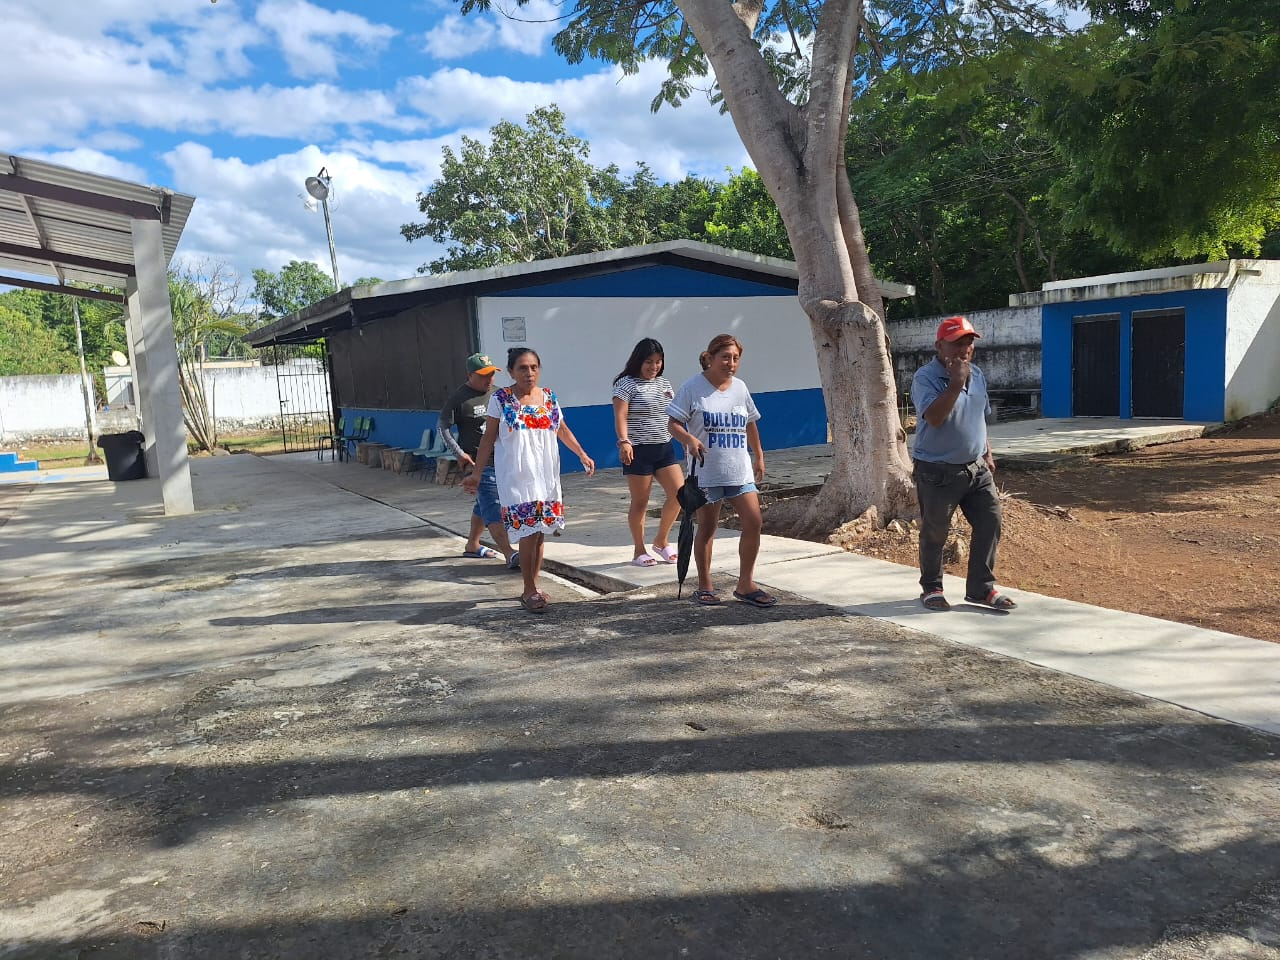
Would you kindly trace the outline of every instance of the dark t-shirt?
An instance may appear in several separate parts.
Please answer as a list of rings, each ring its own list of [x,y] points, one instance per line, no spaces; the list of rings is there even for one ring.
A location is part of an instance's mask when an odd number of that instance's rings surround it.
[[[440,413],[438,426],[447,446],[456,446],[472,458],[476,455],[484,429],[489,398],[493,390],[483,391],[474,389],[464,382],[447,399]],[[458,437],[455,442],[449,429],[453,425],[458,426]]]

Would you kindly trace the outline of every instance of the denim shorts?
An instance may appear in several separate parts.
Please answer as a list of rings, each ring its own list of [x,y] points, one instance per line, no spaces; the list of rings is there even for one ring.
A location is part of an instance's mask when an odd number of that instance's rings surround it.
[[[669,440],[662,443],[644,443],[632,445],[633,459],[631,464],[623,464],[622,471],[624,475],[653,476],[657,471],[676,464],[678,461],[675,455],[673,443]]]
[[[703,487],[702,489],[707,498],[709,504],[714,504],[726,499],[731,500],[741,495],[749,493],[757,493],[758,489],[755,483],[749,483],[742,485],[735,485]]]
[[[473,511],[473,515],[480,517],[485,526],[502,521],[502,516],[494,467],[489,466],[482,472],[476,495]]]

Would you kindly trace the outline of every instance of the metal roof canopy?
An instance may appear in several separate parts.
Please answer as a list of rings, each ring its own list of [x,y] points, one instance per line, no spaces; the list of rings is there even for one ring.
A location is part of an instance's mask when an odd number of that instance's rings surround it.
[[[776,285],[782,291],[796,292],[799,274],[793,261],[733,250],[698,241],[677,240],[578,255],[386,282],[367,286],[347,288],[243,337],[246,342],[256,347],[276,344],[313,342],[335,331],[394,315],[412,306],[427,305],[465,296],[475,296],[659,265],[674,265]],[[878,284],[885,298],[899,298],[914,295],[914,287],[880,280]]]
[[[80,171],[47,162],[0,152],[0,283],[96,299],[122,300],[123,296],[69,287],[71,281],[123,289],[136,272],[131,225],[132,221],[155,221],[161,224],[164,264],[170,263],[195,199],[171,190]]]
[[[0,284],[31,288],[76,297],[109,300],[123,304],[134,384],[138,397],[139,425],[144,435],[147,473],[159,479],[165,515],[194,513],[180,386],[180,374],[166,273],[195,199],[165,188],[139,184],[0,152]],[[73,281],[122,290],[120,294],[70,285]]]

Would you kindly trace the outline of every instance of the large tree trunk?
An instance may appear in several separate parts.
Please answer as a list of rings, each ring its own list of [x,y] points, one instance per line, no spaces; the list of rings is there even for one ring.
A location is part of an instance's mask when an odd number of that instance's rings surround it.
[[[844,141],[848,125],[850,88],[849,67],[859,34],[862,0],[827,0],[813,45],[809,101],[800,107],[783,98],[751,38],[751,9],[717,0],[677,0],[681,10],[715,70],[729,113],[786,226],[799,272],[798,298],[810,321],[833,446],[833,468],[807,519],[812,532],[825,532],[874,505],[882,519],[912,515],[916,510],[905,441],[897,410],[895,381],[883,321],[882,301],[872,273],[844,162]]]

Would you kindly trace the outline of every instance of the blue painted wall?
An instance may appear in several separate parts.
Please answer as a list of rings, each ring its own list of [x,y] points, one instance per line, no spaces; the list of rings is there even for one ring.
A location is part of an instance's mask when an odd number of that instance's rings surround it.
[[[825,443],[827,427],[821,389],[813,389],[752,394],[762,417],[759,426],[764,449],[771,450]],[[613,423],[612,404],[565,408],[566,422],[600,469],[620,466]],[[423,429],[434,428],[438,419],[438,411],[389,411],[365,408],[344,408],[341,413],[349,423],[357,417],[373,417],[374,427],[369,439],[391,446],[410,449],[418,447]],[[563,473],[580,472],[581,466],[576,457],[562,449],[561,461]]]
[[[373,417],[374,425],[369,440],[404,449],[417,449],[424,430],[435,427],[438,420],[438,411],[383,410],[368,408],[347,407],[339,409],[340,415],[345,417],[348,430],[353,429],[355,419],[359,417]]]
[[[1120,315],[1120,416],[1125,419],[1131,418],[1132,402],[1131,354],[1132,350],[1132,313],[1138,311],[1184,308],[1186,331],[1183,417],[1193,421],[1221,421],[1224,415],[1226,379],[1225,375],[1227,294],[1224,289],[1180,292],[1046,305],[1042,307],[1042,407],[1044,417],[1072,417],[1072,319],[1077,316],[1115,313]]]
[[[670,266],[653,266],[555,283],[537,285],[496,293],[486,293],[485,297],[498,298],[525,297],[557,298],[612,297],[650,297],[658,295],[675,298],[777,296],[795,292],[795,286],[774,285],[738,278],[722,276],[693,269]]]

